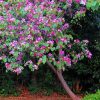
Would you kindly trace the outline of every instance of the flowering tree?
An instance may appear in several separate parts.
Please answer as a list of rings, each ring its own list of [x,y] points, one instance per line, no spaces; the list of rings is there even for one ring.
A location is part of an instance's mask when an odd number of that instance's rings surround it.
[[[37,2],[33,3],[28,0],[24,2],[6,2],[2,0],[0,0],[0,51],[0,60],[4,63],[7,70],[10,71],[17,73],[17,75],[21,73],[22,72],[24,68],[29,67],[31,71],[37,70],[41,64],[43,64],[47,63],[48,65],[53,71],[57,76],[66,92],[70,95],[73,100],[80,100],[70,89],[64,79],[62,75],[62,73],[67,67],[71,67],[71,65],[77,63],[80,59],[81,61],[84,57],[88,57],[90,59],[92,55],[90,51],[88,50],[87,46],[89,41],[88,40],[84,40],[80,41],[79,39],[73,39],[73,37],[69,34],[67,34],[67,31],[70,25],[66,22],[65,21],[63,17],[65,13],[65,12],[64,8],[68,8],[71,7],[72,1],[73,0],[68,0],[65,2],[66,0],[61,0],[57,3],[53,0],[47,1],[45,0],[40,2],[36,0]],[[86,4],[85,0],[75,0],[76,3],[80,3],[84,5]]]

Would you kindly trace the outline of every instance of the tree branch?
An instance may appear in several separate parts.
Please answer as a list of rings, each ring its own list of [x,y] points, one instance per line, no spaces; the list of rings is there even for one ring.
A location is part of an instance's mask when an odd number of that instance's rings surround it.
[[[47,63],[52,70],[53,70],[56,75],[57,73],[57,72],[53,65],[47,60]]]

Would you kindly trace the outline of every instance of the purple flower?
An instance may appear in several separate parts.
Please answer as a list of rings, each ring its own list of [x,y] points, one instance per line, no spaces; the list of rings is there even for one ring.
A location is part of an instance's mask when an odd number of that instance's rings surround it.
[[[62,29],[64,30],[69,28],[69,23],[68,25],[67,23],[63,25]]]
[[[79,58],[82,56],[79,54],[77,54],[76,57]]]
[[[8,53],[13,54],[14,54],[14,50],[13,50]]]
[[[54,41],[53,40],[49,40],[48,42],[47,40],[47,43],[53,45],[54,43]]]
[[[47,55],[50,57],[52,57],[52,54],[50,53]]]
[[[67,0],[68,5],[71,6],[72,2],[72,0]]]
[[[20,53],[17,58],[17,60],[21,61],[23,56],[23,55],[24,54]]]
[[[19,43],[16,41],[14,41],[9,44],[13,47],[14,47]]]
[[[90,60],[92,58],[92,54],[89,50],[85,50],[86,55]]]
[[[15,28],[15,26],[9,25],[8,26],[9,31],[10,30],[14,30]]]
[[[62,50],[59,51],[60,56],[63,56],[64,55],[64,51]]]
[[[5,0],[0,0],[0,3],[3,3],[4,1]]]
[[[4,19],[1,15],[0,17],[0,21],[3,21]]]

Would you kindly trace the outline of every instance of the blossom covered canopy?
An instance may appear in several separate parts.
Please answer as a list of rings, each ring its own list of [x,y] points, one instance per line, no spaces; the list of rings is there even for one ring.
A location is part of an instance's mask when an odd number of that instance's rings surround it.
[[[79,60],[83,59],[85,57],[91,58],[92,54],[90,52],[87,47],[88,41],[89,40],[85,40],[81,41],[79,39],[75,39],[74,41],[73,37],[69,34],[67,34],[67,30],[69,29],[70,25],[66,22],[65,21],[63,17],[65,12],[64,11],[60,6],[62,2],[61,2],[57,4],[53,0],[49,1],[44,1],[40,3],[32,3],[27,1],[25,2],[10,3],[2,0],[3,1],[0,1],[0,48],[0,59],[5,65],[7,69],[18,74],[20,74],[25,67],[29,67],[32,71],[39,69],[39,65],[44,64],[48,61],[52,63],[55,67],[60,69],[64,69],[67,67],[65,66],[70,66],[75,63]],[[80,1],[76,0],[76,3]]]

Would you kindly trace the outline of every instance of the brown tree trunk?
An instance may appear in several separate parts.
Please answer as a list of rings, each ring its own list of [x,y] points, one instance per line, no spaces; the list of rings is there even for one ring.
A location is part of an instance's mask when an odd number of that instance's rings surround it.
[[[71,90],[64,79],[62,74],[62,70],[56,70],[53,65],[49,62],[47,60],[47,63],[49,66],[57,76],[63,87],[68,94],[72,99],[73,100],[82,100],[76,96]]]

